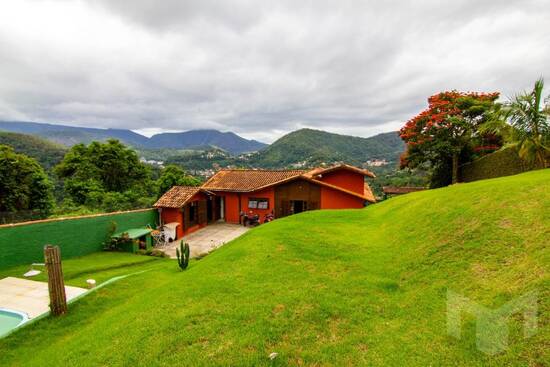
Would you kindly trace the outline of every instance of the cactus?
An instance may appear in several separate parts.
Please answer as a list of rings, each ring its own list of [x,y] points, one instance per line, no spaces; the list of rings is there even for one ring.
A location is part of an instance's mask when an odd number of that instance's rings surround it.
[[[185,270],[188,266],[190,253],[189,245],[182,240],[180,243],[180,249],[176,248],[176,252],[178,264],[181,269],[181,270]]]

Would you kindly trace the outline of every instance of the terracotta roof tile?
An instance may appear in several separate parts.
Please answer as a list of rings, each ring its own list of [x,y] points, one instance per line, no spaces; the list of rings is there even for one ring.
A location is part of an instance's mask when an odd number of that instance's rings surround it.
[[[293,178],[298,177],[306,172],[302,170],[220,170],[206,182],[201,186],[205,189],[213,191],[223,191],[246,192],[254,191]]]
[[[371,171],[346,164],[340,164],[325,168],[321,167],[313,169],[309,171],[304,175],[308,176],[313,177],[330,172],[337,170],[343,169],[361,174],[365,176],[368,176],[373,178],[376,177]]]
[[[154,206],[157,207],[178,208],[183,206],[196,194],[200,191],[214,191],[247,192],[257,191],[277,184],[300,178],[322,186],[325,186],[371,202],[376,202],[375,198],[368,184],[365,183],[363,194],[356,193],[337,186],[326,183],[315,179],[316,175],[341,168],[355,171],[364,175],[369,175],[370,172],[346,165],[340,165],[327,168],[318,168],[310,171],[302,170],[277,170],[227,169],[219,171],[200,187],[176,186],[172,188],[157,201]]]
[[[376,201],[375,197],[369,185],[365,181],[364,188],[364,195],[367,201],[369,201],[373,203],[377,202]]]
[[[161,197],[154,205],[154,207],[177,208],[183,207],[194,195],[201,191],[201,187],[181,186],[174,186]]]

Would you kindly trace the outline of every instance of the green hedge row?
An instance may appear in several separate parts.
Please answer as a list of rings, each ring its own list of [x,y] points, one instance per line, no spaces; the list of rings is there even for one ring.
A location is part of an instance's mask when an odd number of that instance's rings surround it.
[[[461,182],[469,182],[486,179],[518,174],[523,172],[541,168],[544,168],[536,165],[529,164],[519,157],[514,149],[510,148],[507,148],[485,156],[472,162],[462,166],[460,174]]]
[[[0,270],[8,267],[36,262],[43,263],[43,247],[47,244],[60,245],[62,258],[75,257],[102,250],[111,223],[116,222],[118,232],[132,228],[144,227],[148,224],[154,226],[158,221],[158,215],[156,210],[151,210],[109,214],[94,216],[88,216],[56,220],[39,221],[35,223],[30,222],[25,224],[15,225],[8,225],[0,227]]]

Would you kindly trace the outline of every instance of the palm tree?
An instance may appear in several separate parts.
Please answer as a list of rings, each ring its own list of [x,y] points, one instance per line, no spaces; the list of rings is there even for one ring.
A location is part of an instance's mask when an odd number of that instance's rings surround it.
[[[511,139],[516,147],[520,157],[531,163],[536,162],[546,166],[547,164],[547,157],[550,152],[550,125],[549,121],[550,111],[550,104],[544,105],[542,98],[542,94],[545,81],[541,78],[535,82],[533,91],[521,94],[514,97],[512,101],[505,106],[505,115],[513,128]]]

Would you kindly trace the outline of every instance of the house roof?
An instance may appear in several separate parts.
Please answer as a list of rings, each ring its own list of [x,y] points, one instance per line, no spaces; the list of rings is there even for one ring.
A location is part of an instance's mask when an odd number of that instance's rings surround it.
[[[366,169],[363,169],[346,164],[335,165],[327,168],[320,167],[312,170],[305,174],[314,178],[320,175],[326,174],[338,170],[346,170],[358,173],[364,176],[368,176],[372,178],[376,177],[374,173]]]
[[[208,193],[212,191],[245,192],[249,192],[258,191],[275,185],[284,183],[299,179],[305,180],[321,186],[327,187],[371,202],[376,202],[375,198],[368,184],[365,183],[363,193],[358,193],[317,179],[320,175],[340,169],[350,170],[366,176],[375,177],[370,171],[347,165],[340,165],[327,168],[318,168],[311,170],[271,170],[249,169],[224,169],[219,171],[208,180],[201,187],[178,186],[174,186],[159,199],[153,207],[178,208],[183,207],[196,194],[201,191]]]
[[[350,170],[366,176],[374,177],[374,174],[369,171],[346,165],[339,165],[326,168],[317,168],[310,170],[267,170],[245,169],[228,169],[220,170],[205,183],[200,187],[212,191],[247,192],[258,191],[275,185],[284,183],[298,179],[303,179],[316,184],[334,189],[363,199],[372,202],[376,201],[368,184],[365,184],[365,189],[362,194],[334,185],[316,179],[319,175],[341,169]]]
[[[293,178],[298,177],[307,172],[303,170],[263,170],[241,169],[225,169],[219,171],[201,186],[205,189],[213,191],[251,192],[256,191]]]
[[[376,200],[374,195],[369,185],[365,181],[364,188],[364,195],[366,199],[367,200],[374,203]]]
[[[154,207],[174,208],[178,208],[182,207],[196,194],[201,191],[202,191],[200,187],[182,186],[174,186],[161,197],[154,205]]]

